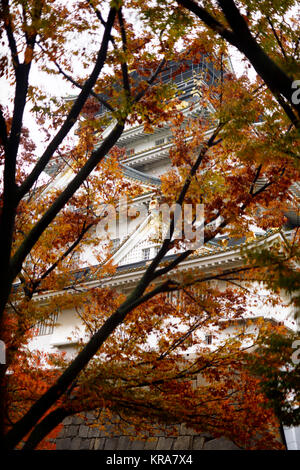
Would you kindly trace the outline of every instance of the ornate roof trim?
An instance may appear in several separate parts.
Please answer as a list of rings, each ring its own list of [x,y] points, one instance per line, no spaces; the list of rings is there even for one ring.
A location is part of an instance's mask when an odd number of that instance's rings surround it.
[[[199,268],[206,272],[214,271],[217,268],[221,268],[225,269],[239,266],[242,264],[244,257],[242,250],[246,248],[251,250],[257,247],[261,247],[265,246],[270,247],[278,241],[284,244],[284,239],[279,228],[269,233],[260,236],[255,240],[242,243],[233,247],[220,247],[210,252],[206,252],[201,254],[195,253],[189,257],[176,268],[179,272],[199,270]],[[144,273],[147,266],[152,260],[147,261],[140,261],[130,265],[126,265],[118,267],[114,275],[107,275],[101,278],[97,277],[97,269],[92,277],[90,268],[83,268],[74,273],[78,281],[76,284],[76,290],[87,290],[101,286],[106,287],[122,287],[131,285],[137,282],[140,276]],[[37,294],[33,297],[38,301],[44,301],[50,297],[63,295],[66,290],[72,289],[72,286],[61,291],[53,292],[46,292],[43,294]],[[177,255],[173,255],[164,258],[161,264],[171,261]],[[97,266],[92,267],[97,268]]]

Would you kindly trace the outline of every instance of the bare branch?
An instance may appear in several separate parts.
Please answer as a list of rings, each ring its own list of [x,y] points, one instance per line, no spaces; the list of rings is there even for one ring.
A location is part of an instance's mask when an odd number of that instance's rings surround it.
[[[270,18],[271,17],[267,17],[268,22],[271,27],[273,33],[279,46],[282,53],[285,59],[287,60],[287,56],[279,37],[274,27],[273,23]]]
[[[250,192],[251,195],[253,195],[254,188],[258,178],[259,178],[259,175],[262,168],[262,164],[260,164],[257,169],[255,176],[251,185]]]
[[[107,26],[107,22],[105,22],[99,9],[93,5],[93,3],[89,0],[88,1],[88,2],[91,8],[92,8],[96,15],[99,20],[104,27],[106,27]],[[110,34],[110,40],[115,47],[115,41],[114,37]]]
[[[149,87],[139,92],[134,99],[134,102],[139,102],[140,100],[146,93],[150,87],[155,81],[159,74],[161,73],[164,66],[166,62],[166,60],[164,57],[159,64],[157,68],[150,78],[147,80],[148,86]]]
[[[130,85],[128,70],[127,61],[126,63],[127,44],[126,33],[124,24],[124,20],[122,12],[122,11],[121,7],[118,12],[118,19],[120,27],[121,33],[123,51],[125,58],[121,61],[121,65],[123,78],[123,86],[126,93],[129,98],[131,96]]]
[[[84,236],[88,231],[95,223],[94,222],[87,225],[84,224],[80,233],[77,238],[63,254],[46,270],[38,280],[32,282],[32,286],[29,291],[30,293],[30,297],[28,298],[32,298],[32,297],[40,283],[53,272],[64,259],[76,248],[81,241]]]
[[[7,130],[6,123],[5,119],[3,115],[2,109],[0,106],[0,134],[1,144],[3,145],[4,149],[5,153],[6,152],[7,140],[8,136],[7,135]]]

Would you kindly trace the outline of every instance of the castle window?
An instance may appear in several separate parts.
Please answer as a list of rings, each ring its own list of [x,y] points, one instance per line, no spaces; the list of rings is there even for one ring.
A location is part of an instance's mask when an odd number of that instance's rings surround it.
[[[213,336],[210,334],[209,334],[205,336],[205,342],[207,345],[211,345],[212,344]]]
[[[35,332],[36,336],[40,336],[49,335],[53,333],[55,325],[57,322],[58,316],[58,312],[56,312],[52,314],[46,319],[37,323],[35,327]]]
[[[149,260],[150,258],[150,248],[144,248],[146,249],[142,249],[142,256],[144,260]]]
[[[112,250],[114,250],[118,247],[120,243],[120,239],[118,238],[110,240],[112,241]]]

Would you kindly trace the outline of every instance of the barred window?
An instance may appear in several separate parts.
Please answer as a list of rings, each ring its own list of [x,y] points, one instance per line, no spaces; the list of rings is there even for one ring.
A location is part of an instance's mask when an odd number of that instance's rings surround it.
[[[168,292],[166,297],[168,301],[169,302],[176,306],[182,305],[182,292],[177,290],[175,291]]]
[[[58,316],[58,312],[56,312],[52,314],[46,319],[37,323],[35,327],[35,332],[36,336],[40,336],[49,335],[53,333],[55,325],[57,322]]]
[[[126,151],[126,155],[129,156],[134,155],[135,153],[135,149],[133,148],[128,149]]]
[[[213,340],[213,336],[210,334],[209,334],[205,336],[205,342],[207,345],[211,345]]]
[[[155,144],[156,146],[161,145],[164,143],[164,138],[162,138],[157,140],[156,139]]]
[[[111,240],[112,242],[112,250],[114,250],[118,247],[120,243],[120,239],[119,238],[116,238]]]
[[[144,260],[149,260],[150,258],[150,248],[144,248],[146,249],[142,249],[142,255]]]

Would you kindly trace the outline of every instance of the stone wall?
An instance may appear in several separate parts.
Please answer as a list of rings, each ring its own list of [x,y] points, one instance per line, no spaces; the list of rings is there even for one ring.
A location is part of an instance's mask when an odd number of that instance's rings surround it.
[[[201,434],[197,434],[192,430],[187,428],[184,424],[178,425],[176,435],[170,436],[160,430],[152,438],[138,439],[133,437],[127,433],[114,430],[109,436],[109,425],[104,431],[96,427],[90,427],[89,424],[95,424],[95,418],[92,414],[88,414],[86,421],[77,416],[72,416],[67,418],[63,421],[64,426],[56,441],[56,449],[59,450],[168,450],[172,451],[183,450],[240,450],[234,443],[223,437],[215,439],[210,436],[206,433]]]

